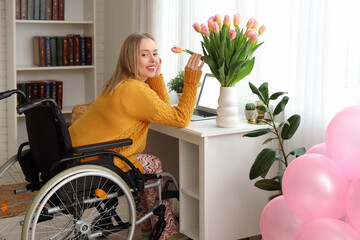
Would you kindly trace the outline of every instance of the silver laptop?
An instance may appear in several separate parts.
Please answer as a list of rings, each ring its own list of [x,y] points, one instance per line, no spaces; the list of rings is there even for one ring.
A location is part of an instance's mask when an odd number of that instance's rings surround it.
[[[211,74],[207,73],[204,77],[198,99],[192,117],[191,121],[196,121],[212,119],[216,118],[217,114],[218,101],[220,89],[220,84],[216,78]]]

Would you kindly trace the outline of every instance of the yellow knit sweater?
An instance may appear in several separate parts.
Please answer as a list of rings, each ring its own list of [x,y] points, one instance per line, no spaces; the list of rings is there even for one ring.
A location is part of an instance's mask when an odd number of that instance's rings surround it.
[[[77,146],[120,139],[129,138],[133,140],[133,144],[129,146],[118,148],[113,150],[125,156],[138,168],[143,172],[143,168],[141,164],[137,159],[135,155],[140,153],[145,149],[147,134],[150,122],[176,127],[186,127],[190,122],[195,102],[198,83],[202,73],[201,71],[195,71],[185,68],[185,83],[183,93],[178,105],[174,107],[171,106],[165,83],[162,74],[158,77],[151,78],[145,83],[140,80],[132,79],[125,80],[117,86],[111,94],[105,95],[100,94],[90,106],[87,112],[69,128],[71,138],[73,146]],[[121,160],[116,158],[113,163],[124,171],[128,171],[130,167]]]

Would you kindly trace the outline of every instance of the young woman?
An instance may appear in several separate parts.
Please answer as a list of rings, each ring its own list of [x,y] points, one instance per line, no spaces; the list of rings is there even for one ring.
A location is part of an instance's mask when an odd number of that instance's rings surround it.
[[[195,102],[198,83],[202,74],[201,70],[204,64],[199,54],[192,54],[185,68],[185,81],[183,93],[178,106],[172,108],[161,70],[162,61],[158,54],[157,47],[152,36],[148,34],[133,33],[127,37],[122,46],[116,69],[113,75],[105,84],[101,93],[80,118],[72,124],[69,129],[72,142],[75,146],[126,138],[133,139],[133,144],[124,148],[113,149],[126,157],[138,168],[144,173],[157,173],[162,172],[161,162],[156,156],[141,154],[145,147],[150,122],[176,127],[186,127],[190,121]],[[167,225],[160,239],[167,239],[178,232],[178,223],[171,211],[167,200],[163,201],[167,209],[165,216]],[[142,211],[147,213],[148,207],[154,205],[156,195],[155,190],[147,189],[142,197]],[[140,228],[145,229],[153,228],[156,221],[155,217],[141,224]],[[114,159],[114,164],[124,171],[130,170],[128,166],[119,159]]]

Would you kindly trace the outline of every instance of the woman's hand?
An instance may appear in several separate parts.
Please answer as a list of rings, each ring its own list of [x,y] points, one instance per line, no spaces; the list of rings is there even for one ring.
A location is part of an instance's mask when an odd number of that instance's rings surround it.
[[[186,67],[191,70],[200,71],[201,71],[201,70],[204,65],[205,61],[203,60],[201,60],[201,54],[193,53],[195,54],[191,55],[190,59],[189,59],[187,64]],[[199,64],[200,60],[201,62],[199,66]]]
[[[158,62],[159,60],[157,67],[155,77],[156,75],[156,77],[161,75],[161,68],[162,64],[162,60],[159,56],[158,60],[159,58]]]

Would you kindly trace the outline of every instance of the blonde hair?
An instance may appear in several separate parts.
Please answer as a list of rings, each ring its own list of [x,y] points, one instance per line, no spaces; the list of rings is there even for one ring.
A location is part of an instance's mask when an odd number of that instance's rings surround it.
[[[103,95],[111,94],[114,89],[121,81],[132,78],[137,80],[138,76],[137,66],[140,49],[141,39],[152,39],[154,42],[154,38],[150,34],[146,33],[133,33],[127,37],[122,45],[121,49],[116,68],[113,74],[103,87],[102,92]]]

